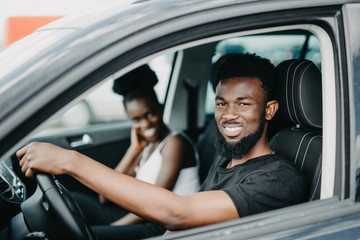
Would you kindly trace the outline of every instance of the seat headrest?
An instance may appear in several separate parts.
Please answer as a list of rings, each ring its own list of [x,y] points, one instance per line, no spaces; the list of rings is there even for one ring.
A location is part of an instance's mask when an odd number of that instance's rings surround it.
[[[275,96],[278,101],[280,106],[277,113],[282,118],[305,127],[320,129],[322,128],[322,94],[321,73],[314,63],[308,60],[288,60],[281,63],[276,67],[277,77],[277,81],[275,91]]]

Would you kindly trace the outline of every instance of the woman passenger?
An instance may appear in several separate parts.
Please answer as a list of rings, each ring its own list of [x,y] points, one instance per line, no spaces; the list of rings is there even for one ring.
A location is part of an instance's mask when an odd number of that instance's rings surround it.
[[[173,130],[164,123],[162,116],[162,106],[159,102],[153,87],[158,81],[156,74],[152,71],[148,65],[144,65],[114,81],[113,90],[124,97],[123,102],[128,117],[132,123],[130,146],[115,170],[152,184],[166,188],[180,195],[189,195],[199,190],[199,184],[197,160],[197,153],[190,139],[183,133]],[[103,197],[99,195],[99,202],[82,194],[74,193],[74,197],[82,208],[98,239],[139,239],[163,234],[166,229],[155,224],[148,222],[108,201]]]

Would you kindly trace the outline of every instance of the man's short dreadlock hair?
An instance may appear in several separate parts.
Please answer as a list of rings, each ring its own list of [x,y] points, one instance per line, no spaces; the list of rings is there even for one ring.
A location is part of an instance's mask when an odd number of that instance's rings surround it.
[[[272,100],[273,96],[273,90],[275,82],[275,67],[268,59],[262,58],[254,54],[245,54],[232,54],[226,55],[222,57],[213,65],[212,74],[213,75],[212,84],[215,91],[218,81],[231,78],[244,77],[255,77],[261,80],[263,88],[265,92],[265,102]]]

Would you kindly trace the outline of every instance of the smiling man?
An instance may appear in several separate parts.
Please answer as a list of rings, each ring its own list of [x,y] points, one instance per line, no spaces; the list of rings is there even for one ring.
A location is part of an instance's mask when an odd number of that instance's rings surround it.
[[[236,54],[223,57],[219,59],[213,85],[216,91],[216,102],[215,117],[217,124],[216,147],[219,156],[210,170],[209,174],[202,188],[203,192],[220,188],[227,193],[233,201],[241,217],[303,202],[307,196],[307,189],[303,175],[297,171],[291,162],[277,154],[270,148],[267,137],[268,123],[274,116],[279,106],[278,102],[274,100],[272,94],[275,78],[274,66],[267,60],[251,54]]]
[[[122,207],[150,221],[162,225],[171,230],[179,230],[221,222],[303,202],[307,199],[307,188],[303,175],[297,171],[292,163],[273,151],[268,144],[267,135],[268,123],[274,116],[279,106],[277,101],[272,99],[272,92],[274,77],[274,66],[267,60],[251,54],[243,55],[230,55],[220,58],[213,85],[216,89],[216,103],[215,116],[218,128],[216,147],[219,155],[209,172],[200,192],[187,196],[179,196],[166,189],[155,186],[117,172],[77,152],[63,149],[47,143],[34,143],[24,147],[17,152],[23,172],[31,178],[38,170],[54,174],[68,174],[74,177],[87,186]]]

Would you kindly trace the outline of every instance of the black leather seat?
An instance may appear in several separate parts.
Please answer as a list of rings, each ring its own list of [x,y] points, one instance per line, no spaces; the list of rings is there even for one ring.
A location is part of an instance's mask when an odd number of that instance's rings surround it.
[[[276,67],[277,73],[277,85],[275,91],[280,107],[270,127],[279,129],[291,124],[292,126],[281,130],[274,135],[270,141],[270,145],[277,153],[282,155],[289,159],[304,173],[309,185],[309,201],[321,198],[320,197],[321,163],[322,155],[322,95],[321,74],[317,67],[310,61],[306,60],[289,60],[280,64]]]
[[[205,179],[216,156],[215,141],[217,128],[215,119],[212,119],[207,125],[203,133],[199,138],[196,145],[198,150],[200,167],[199,168],[199,174],[200,182],[202,183]]]

